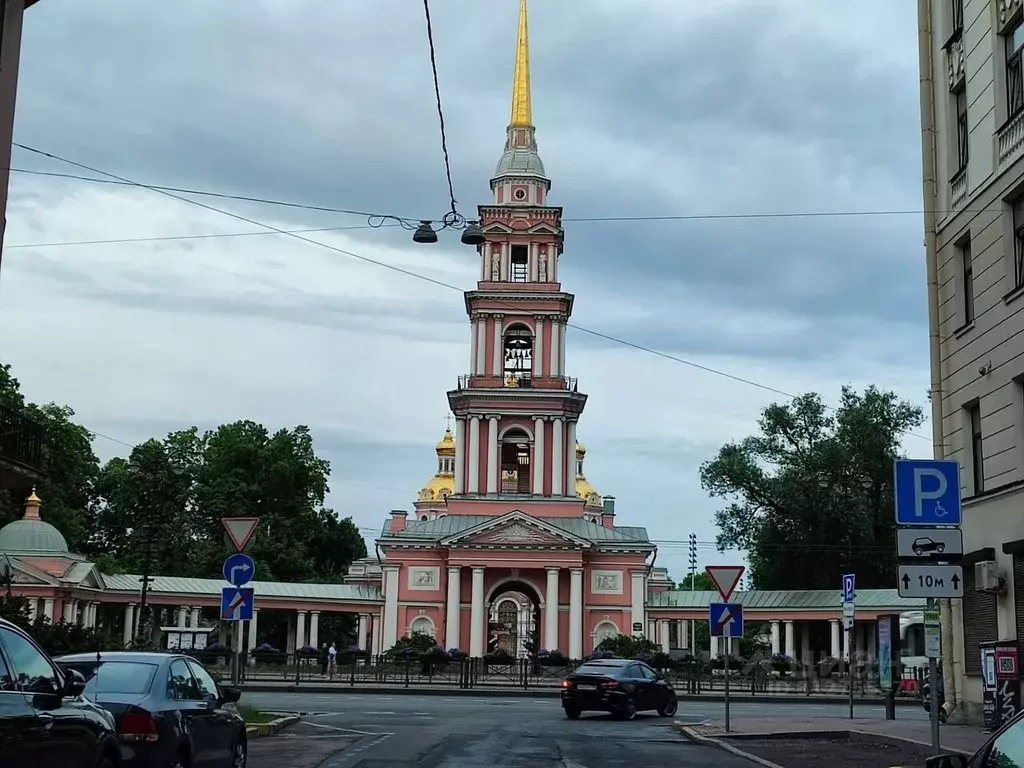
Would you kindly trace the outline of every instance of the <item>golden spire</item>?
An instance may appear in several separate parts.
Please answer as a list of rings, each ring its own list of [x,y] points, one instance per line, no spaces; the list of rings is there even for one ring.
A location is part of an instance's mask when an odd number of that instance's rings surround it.
[[[529,51],[527,0],[520,0],[519,22],[512,108],[510,126],[515,127],[532,127],[532,110]]]

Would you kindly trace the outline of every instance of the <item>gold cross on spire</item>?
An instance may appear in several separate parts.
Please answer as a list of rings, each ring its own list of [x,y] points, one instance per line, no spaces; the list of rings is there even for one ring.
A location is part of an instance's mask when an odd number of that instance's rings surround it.
[[[533,125],[532,118],[532,103],[531,92],[527,0],[520,0],[518,36],[511,118],[510,125],[514,127],[529,127]]]

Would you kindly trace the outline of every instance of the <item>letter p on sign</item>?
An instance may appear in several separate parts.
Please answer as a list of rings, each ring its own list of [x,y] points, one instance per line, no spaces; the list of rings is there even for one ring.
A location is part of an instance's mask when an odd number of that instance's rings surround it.
[[[937,469],[926,467],[915,467],[913,471],[914,483],[914,506],[915,516],[919,518],[924,516],[923,504],[925,500],[933,501],[943,498],[947,490],[947,482],[943,473]],[[925,477],[934,478],[938,484],[937,489],[930,491],[925,491],[923,487],[923,481]]]

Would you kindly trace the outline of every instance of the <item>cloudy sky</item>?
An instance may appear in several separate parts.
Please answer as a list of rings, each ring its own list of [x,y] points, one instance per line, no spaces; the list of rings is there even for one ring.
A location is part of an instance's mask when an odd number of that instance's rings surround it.
[[[921,202],[914,6],[909,2],[824,3],[811,0],[534,0],[531,5],[534,112],[541,152],[567,222],[562,284],[577,295],[574,323],[787,392],[821,391],[833,402],[841,385],[877,383],[924,404],[928,376],[924,267],[919,214],[748,218],[736,214],[920,210]],[[100,437],[95,446],[103,458],[127,452],[127,445],[180,428],[252,417],[274,428],[308,423],[333,470],[331,503],[372,535],[390,508],[408,508],[433,469],[433,445],[445,428],[446,392],[469,366],[469,324],[458,292],[286,236],[260,233],[256,226],[145,190],[14,172],[0,292],[0,337],[30,399],[69,403]],[[15,140],[139,182],[421,218],[440,218],[448,202],[420,0],[178,0],[173,9],[131,0],[46,0],[27,12]],[[712,543],[714,503],[701,492],[696,468],[724,442],[753,432],[759,410],[779,395],[575,330],[568,334],[567,369],[591,396],[578,436],[588,446],[587,473],[600,492],[618,496],[619,523],[644,525],[662,545],[658,562],[683,575],[688,533]],[[503,147],[514,59],[517,0],[433,0],[432,9],[456,197],[466,213],[488,198],[487,182]],[[402,229],[367,229],[365,217],[196,197],[216,207],[284,229],[338,228],[305,235],[344,250],[468,289],[478,273],[474,252],[449,236],[434,246],[414,246]],[[23,170],[81,174],[81,170],[16,148],[12,165]],[[573,221],[635,216],[708,216],[682,221]],[[169,237],[193,239],[75,245],[66,242]],[[702,561],[735,560],[702,547]],[[908,449],[924,453],[929,443],[910,439]]]

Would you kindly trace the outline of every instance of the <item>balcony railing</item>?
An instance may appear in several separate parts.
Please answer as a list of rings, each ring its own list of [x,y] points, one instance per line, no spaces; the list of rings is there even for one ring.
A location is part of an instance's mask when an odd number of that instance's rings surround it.
[[[951,207],[954,211],[960,208],[963,204],[967,197],[967,169],[963,168],[952,178],[949,184],[950,192],[949,190]]]
[[[458,390],[486,388],[496,389],[503,388],[552,389],[559,390],[578,391],[576,378],[561,376],[536,376],[530,373],[507,374],[503,377],[467,374],[458,377]]]
[[[42,429],[40,425],[16,409],[0,405],[0,459],[37,473],[42,470]]]
[[[1001,171],[1015,160],[1024,144],[1024,111],[1021,111],[1001,128],[997,136],[997,152],[998,162],[997,171]]]

